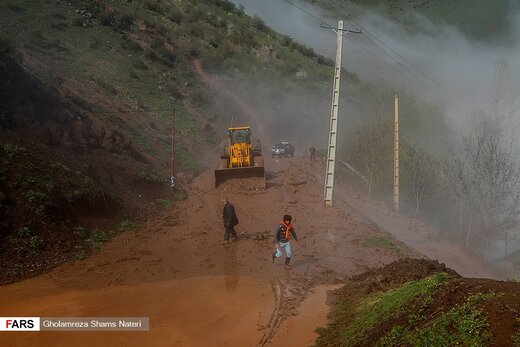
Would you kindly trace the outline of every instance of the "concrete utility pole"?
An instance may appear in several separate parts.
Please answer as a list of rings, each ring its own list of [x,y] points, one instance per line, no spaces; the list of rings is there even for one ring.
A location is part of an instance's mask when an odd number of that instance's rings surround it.
[[[175,136],[175,126],[176,116],[175,109],[173,109],[172,114],[172,120],[171,141],[171,155],[170,176],[170,187],[173,189],[175,187],[176,181],[175,183],[174,171],[174,167],[175,153],[174,154],[175,146],[175,140],[174,142]]]
[[[399,115],[399,99],[398,95],[395,95],[394,102],[394,164],[393,173],[394,171],[393,178],[393,200],[395,211],[399,214],[399,123],[398,119]]]
[[[335,61],[332,100],[329,137],[327,152],[327,157],[325,178],[324,203],[326,207],[331,207],[333,203],[334,176],[335,170],[336,153],[337,139],[338,122],[340,91],[341,67],[342,63],[343,37],[345,32],[362,33],[358,31],[352,31],[347,29],[343,29],[343,20],[339,20],[337,28],[326,27],[334,30],[337,34],[337,47]]]

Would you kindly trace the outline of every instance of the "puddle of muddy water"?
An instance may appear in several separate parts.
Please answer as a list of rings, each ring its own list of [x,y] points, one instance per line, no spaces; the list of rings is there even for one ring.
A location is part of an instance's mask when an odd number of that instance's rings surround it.
[[[294,316],[290,316],[287,320],[285,320],[277,331],[271,342],[270,346],[277,347],[295,347],[308,346],[312,345],[317,336],[314,330],[327,324],[327,315],[330,310],[330,306],[326,304],[327,292],[341,287],[341,285],[337,286],[327,286],[323,285],[314,288],[312,293],[304,300],[298,309],[298,314]]]
[[[142,316],[150,318],[150,331],[144,332],[24,332],[0,333],[0,346],[169,346],[257,346],[264,332],[258,328],[266,325],[274,309],[274,302],[271,282],[256,279],[232,276],[212,277],[191,278],[165,282],[150,283],[134,286],[124,286],[105,288],[100,290],[68,292],[36,298],[29,296],[13,301],[0,299],[0,316],[42,316],[53,317],[76,316]],[[7,288],[0,288],[0,295]]]
[[[269,281],[237,276],[212,276],[191,278],[129,286],[117,286],[85,291],[65,291],[61,287],[38,294],[30,281],[12,286],[0,287],[0,316],[81,317],[96,317],[131,316],[150,317],[150,331],[122,332],[97,331],[86,332],[60,331],[0,333],[0,346],[191,346],[258,346],[263,337],[269,330],[269,321],[276,308],[272,285]],[[334,287],[321,286],[314,289],[313,293],[306,298],[298,310],[298,315],[289,317],[277,330],[269,346],[307,346],[312,344],[316,336],[314,329],[325,324],[329,308],[326,304],[326,292]],[[39,288],[45,283],[36,282]]]

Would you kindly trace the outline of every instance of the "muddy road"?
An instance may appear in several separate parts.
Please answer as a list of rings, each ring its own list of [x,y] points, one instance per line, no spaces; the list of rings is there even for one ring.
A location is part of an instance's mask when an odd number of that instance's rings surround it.
[[[336,192],[337,201],[334,208],[328,209],[322,206],[323,167],[321,163],[297,157],[267,161],[267,190],[261,191],[237,190],[228,185],[213,189],[213,172],[209,171],[194,179],[188,187],[189,197],[137,230],[124,232],[114,238],[92,257],[66,264],[45,275],[0,288],[0,316],[145,316],[150,318],[150,332],[53,332],[0,334],[0,346],[116,346],[141,346],[147,343],[156,346],[304,346],[313,342],[315,328],[324,324],[328,308],[325,303],[326,290],[334,287],[348,277],[406,256],[422,257],[418,252],[395,240],[399,250],[375,247],[366,243],[367,237],[392,238],[389,234],[381,230],[372,219],[378,217],[365,206],[356,205],[346,187],[339,186]],[[292,269],[286,270],[280,258],[274,265],[270,262],[275,227],[285,213],[291,214],[300,242],[293,242]],[[221,245],[223,229],[220,217],[224,195],[235,205],[240,222],[237,228],[240,240],[236,243]],[[485,269],[479,262],[461,250],[442,260],[455,269]],[[392,221],[398,231],[399,219]],[[435,244],[436,240],[428,239],[429,244]]]

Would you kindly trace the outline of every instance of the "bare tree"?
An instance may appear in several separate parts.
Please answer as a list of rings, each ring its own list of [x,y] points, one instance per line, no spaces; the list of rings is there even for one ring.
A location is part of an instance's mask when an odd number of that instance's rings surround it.
[[[502,121],[506,128],[507,135],[512,137],[513,141],[519,140],[520,132],[520,83],[518,83],[518,76],[515,76],[512,72],[507,61],[501,59],[496,64],[496,83],[495,88],[492,94],[492,108],[490,112],[494,119],[498,119]]]
[[[369,196],[377,189],[382,189],[387,181],[391,182],[392,138],[392,125],[390,121],[383,121],[380,117],[376,116],[371,123],[365,126],[348,141],[345,145],[348,160],[360,171],[367,177],[367,195]]]
[[[409,143],[403,142],[401,159],[402,175],[401,174],[402,181],[403,193],[413,199],[414,205],[414,218],[416,218],[419,212],[423,200],[432,193],[436,186],[435,178],[438,165],[435,163],[434,159],[421,149]]]
[[[458,153],[452,150],[450,161],[446,168],[446,173],[456,194],[463,202],[469,211],[471,219],[468,225],[477,226],[474,235],[480,246],[488,247],[491,241],[498,238],[518,225],[520,214],[520,166],[514,157],[512,141],[504,134],[504,130],[499,120],[491,120],[489,116],[483,113],[474,115],[468,130],[462,133],[462,147]],[[467,245],[472,235],[469,228],[467,236]]]

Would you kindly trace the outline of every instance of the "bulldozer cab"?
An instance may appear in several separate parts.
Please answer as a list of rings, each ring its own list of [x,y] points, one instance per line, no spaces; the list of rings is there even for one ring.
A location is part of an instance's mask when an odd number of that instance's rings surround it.
[[[247,167],[251,166],[251,159],[252,161],[251,152],[251,131],[249,127],[242,127],[238,128],[229,128],[228,131],[229,149],[228,147],[229,155],[229,167]]]
[[[229,139],[230,145],[240,144],[244,143],[247,144],[251,144],[251,129],[248,127],[241,127],[239,128],[230,128],[228,129]]]

